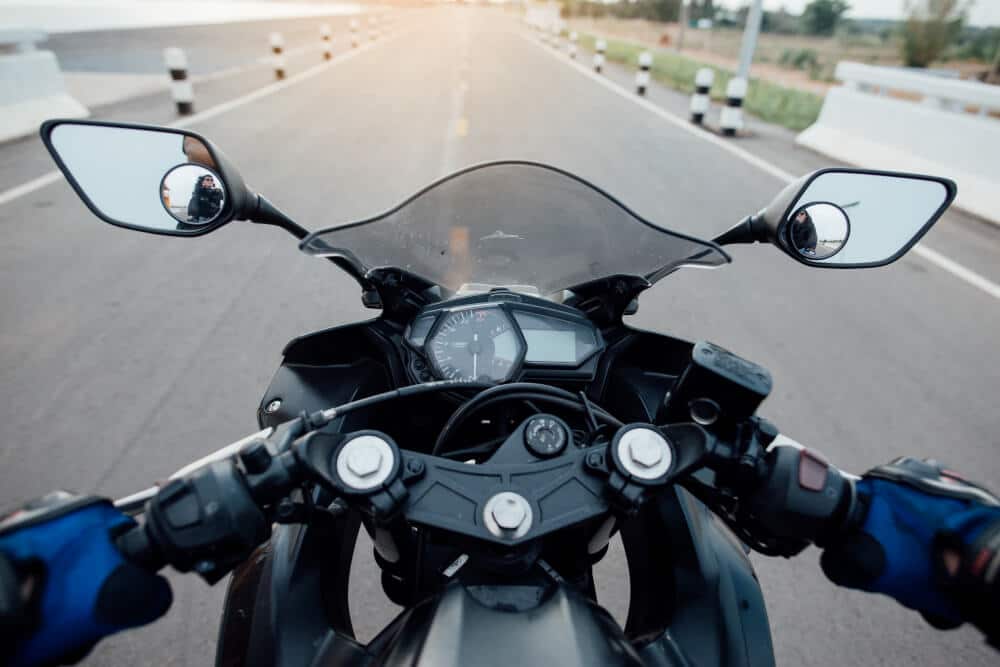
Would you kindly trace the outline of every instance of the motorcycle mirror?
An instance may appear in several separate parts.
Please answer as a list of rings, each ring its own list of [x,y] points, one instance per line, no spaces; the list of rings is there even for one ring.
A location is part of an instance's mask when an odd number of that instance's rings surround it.
[[[207,140],[193,133],[169,128],[91,121],[52,120],[42,124],[41,133],[44,144],[77,194],[93,213],[106,222],[138,231],[177,236],[196,236],[210,232],[256,208],[257,196],[247,188],[239,174],[220,151]]]
[[[750,217],[715,240],[719,244],[765,241],[773,243],[791,257],[810,266],[840,268],[861,268],[887,265],[902,256],[928,231],[952,202],[957,191],[955,183],[948,179],[918,174],[839,168],[817,170],[789,184],[764,210]]]

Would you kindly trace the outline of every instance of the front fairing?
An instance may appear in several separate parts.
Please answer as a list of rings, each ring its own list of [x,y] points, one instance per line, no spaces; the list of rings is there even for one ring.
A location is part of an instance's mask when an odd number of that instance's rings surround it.
[[[393,268],[442,288],[446,294],[483,292],[499,287],[544,297],[613,276],[630,276],[653,283],[682,266],[715,267],[731,260],[717,244],[676,233],[645,220],[612,196],[580,178],[550,166],[528,162],[496,162],[472,167],[442,179],[388,212],[374,218],[318,231],[303,239],[300,248],[309,255],[331,257],[349,264],[356,276]]]

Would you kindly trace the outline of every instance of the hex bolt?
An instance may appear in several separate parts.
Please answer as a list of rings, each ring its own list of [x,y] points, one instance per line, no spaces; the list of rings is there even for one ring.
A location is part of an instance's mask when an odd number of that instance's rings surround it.
[[[498,526],[506,530],[516,530],[522,523],[527,515],[524,506],[519,502],[513,498],[508,497],[495,504],[492,510],[492,515]]]
[[[650,439],[645,437],[640,437],[629,443],[629,452],[631,457],[636,463],[645,467],[650,468],[658,464],[662,459],[662,452],[660,447],[657,443]]]
[[[270,414],[277,412],[280,408],[282,404],[281,399],[274,399],[268,403],[265,408],[265,413]]]
[[[348,453],[347,462],[347,466],[350,471],[360,477],[364,477],[373,474],[379,470],[382,460],[382,453],[375,447],[360,446],[353,448]]]

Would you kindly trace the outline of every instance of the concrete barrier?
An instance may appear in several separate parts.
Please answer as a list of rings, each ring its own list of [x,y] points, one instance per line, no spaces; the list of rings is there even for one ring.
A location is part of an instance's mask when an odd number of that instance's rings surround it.
[[[834,158],[869,168],[922,172],[951,178],[959,184],[956,206],[1000,225],[1000,121],[987,114],[1000,109],[1000,87],[958,80],[940,78],[907,70],[877,67],[857,63],[841,62],[834,75],[845,84],[828,92],[817,121],[798,136],[797,142]]]
[[[60,117],[81,118],[89,115],[89,110],[68,93],[57,60],[52,52],[36,50],[35,44],[45,40],[47,35],[40,31],[20,29],[2,29],[0,33],[0,51],[14,51],[0,56],[0,141],[5,141],[37,132],[40,123],[49,118]]]

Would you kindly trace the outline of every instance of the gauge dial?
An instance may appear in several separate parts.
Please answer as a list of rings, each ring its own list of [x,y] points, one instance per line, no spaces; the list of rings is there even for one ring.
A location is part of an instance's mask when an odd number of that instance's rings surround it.
[[[456,311],[446,314],[427,343],[428,356],[438,376],[444,379],[466,381],[502,382],[508,380],[524,353],[524,346],[507,315],[500,308],[489,307]]]

